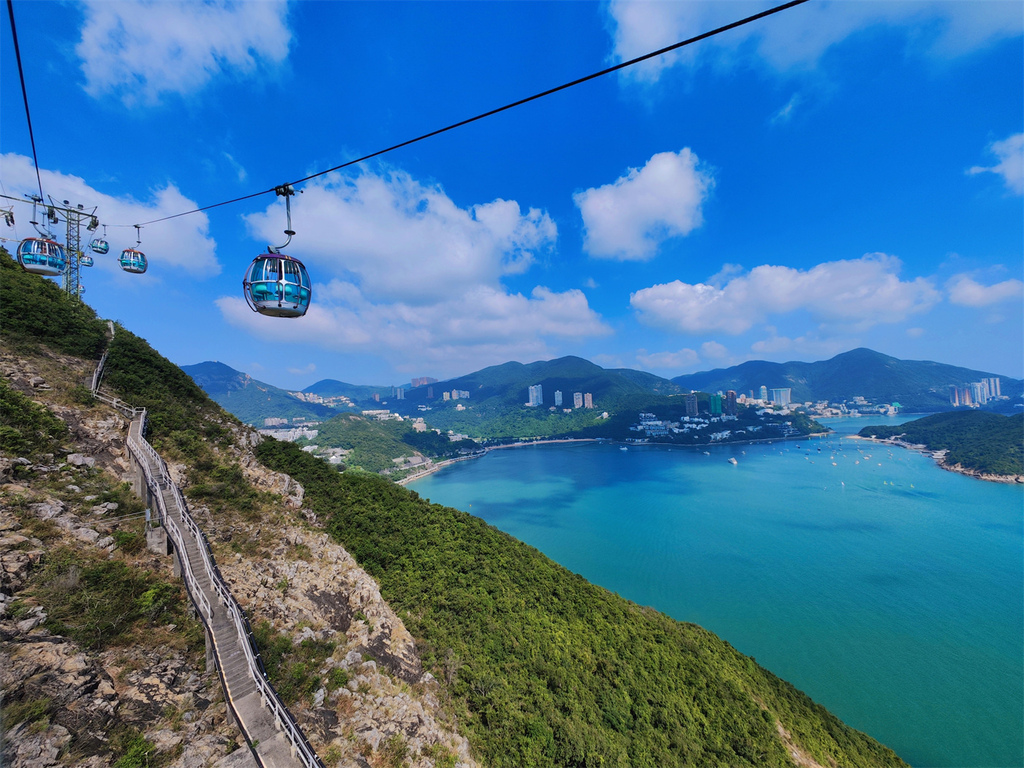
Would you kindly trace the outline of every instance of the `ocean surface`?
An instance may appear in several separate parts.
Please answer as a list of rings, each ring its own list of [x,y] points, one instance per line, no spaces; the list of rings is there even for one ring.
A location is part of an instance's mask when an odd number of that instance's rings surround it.
[[[410,484],[422,497],[470,512],[540,550],[569,569],[629,599],[710,629],[852,725],[891,747],[911,765],[956,768],[1024,765],[1024,487],[983,482],[940,469],[928,455],[849,437],[867,423],[900,423],[911,417],[822,420],[837,433],[827,438],[693,449],[589,443],[529,446],[492,451],[480,459],[462,462]]]

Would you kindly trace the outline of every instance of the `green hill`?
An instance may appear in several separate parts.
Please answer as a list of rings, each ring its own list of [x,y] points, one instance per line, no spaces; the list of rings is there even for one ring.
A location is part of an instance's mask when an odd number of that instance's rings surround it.
[[[215,402],[244,422],[259,427],[264,426],[264,419],[270,417],[293,419],[298,417],[310,420],[321,420],[336,415],[336,411],[324,405],[303,402],[284,390],[257,380],[222,363],[210,361],[181,367]]]
[[[798,362],[776,363],[764,361],[749,361],[737,366],[676,377],[671,381],[685,389],[711,392],[733,390],[740,393],[758,392],[762,384],[769,389],[791,387],[793,402],[818,401],[847,401],[858,395],[877,403],[900,402],[905,410],[922,411],[949,408],[949,385],[960,385],[999,375],[927,361],[905,361],[864,348],[860,348],[835,356],[829,360],[811,363]],[[1001,376],[1002,392],[1012,398],[1020,396],[1024,388],[1024,382]]]
[[[1008,416],[972,410],[936,414],[895,426],[868,426],[859,431],[859,436],[886,439],[895,437],[907,443],[924,445],[931,450],[948,450],[945,463],[988,474],[1005,475],[1024,475],[1024,413]]]
[[[571,407],[573,392],[592,393],[596,405],[600,401],[633,394],[674,394],[680,391],[679,387],[665,379],[644,372],[625,369],[605,369],[580,357],[568,356],[557,359],[526,364],[511,362],[489,367],[464,376],[431,385],[435,400],[440,399],[443,391],[459,390],[469,392],[469,399],[473,404],[517,406],[527,402],[529,386],[540,384],[543,389],[543,405],[547,407],[554,404],[554,391],[561,390],[563,397],[563,406]],[[407,401],[416,404],[428,402],[428,388],[417,387],[406,394]]]

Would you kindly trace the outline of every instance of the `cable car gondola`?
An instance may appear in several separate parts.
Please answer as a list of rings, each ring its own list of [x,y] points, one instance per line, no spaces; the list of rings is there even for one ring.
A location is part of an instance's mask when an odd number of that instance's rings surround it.
[[[146,257],[144,253],[136,248],[125,248],[118,259],[121,269],[127,272],[135,274],[141,274],[146,272],[148,265]],[[141,243],[140,237],[138,233],[139,225],[136,225],[137,233],[137,246]]]
[[[54,240],[47,238],[27,238],[19,244],[17,252],[18,261],[26,271],[45,276],[58,276],[64,273],[67,266],[67,257],[64,247]]]
[[[89,244],[94,253],[101,255],[104,255],[108,253],[110,248],[108,241],[106,239],[106,225],[103,225],[104,229],[104,233],[103,237],[93,239]]]
[[[295,232],[291,228],[290,197],[295,192],[289,184],[276,189],[277,195],[285,197],[287,216],[286,242],[280,246],[268,246],[268,252],[255,258],[243,276],[243,292],[247,303],[252,310],[261,314],[273,317],[296,318],[305,315],[311,300],[311,284],[307,270],[301,261],[279,252],[288,245]]]
[[[85,267],[91,267],[94,265],[94,261],[93,257],[88,255],[83,254],[79,256],[79,260],[80,266]]]
[[[41,202],[41,198],[33,197],[33,219],[31,223],[42,237],[36,238],[27,238],[21,241],[17,250],[17,257],[19,262],[26,271],[32,273],[50,277],[63,274],[67,266],[67,257],[64,247],[53,239],[52,234],[41,228],[36,220],[36,202]]]
[[[280,253],[269,253],[258,256],[249,267],[243,280],[244,293],[250,308],[259,313],[274,317],[294,318],[303,316],[307,311],[311,297],[310,280],[302,261]]]

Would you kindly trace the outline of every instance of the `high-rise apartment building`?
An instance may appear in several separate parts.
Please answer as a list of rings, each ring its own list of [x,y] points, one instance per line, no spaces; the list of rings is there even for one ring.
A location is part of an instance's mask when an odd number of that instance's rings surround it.
[[[723,409],[723,399],[721,395],[715,394],[711,394],[709,397],[709,411],[712,416],[718,416],[722,415]]]
[[[770,401],[774,404],[785,407],[791,404],[791,388],[773,388],[770,392]]]
[[[768,388],[763,384],[760,388],[760,398],[763,402],[768,400]]]
[[[594,407],[593,402],[592,393],[584,393],[584,408],[590,409]]]
[[[562,404],[563,399],[562,397],[562,393],[559,389],[554,392],[554,405],[559,408]]]
[[[583,394],[579,392],[573,393],[573,404],[574,408],[583,408]]]
[[[687,417],[696,417],[698,414],[698,403],[696,394],[691,393],[684,396],[685,411]]]
[[[543,398],[542,385],[538,384],[529,387],[528,397],[528,401],[527,405],[533,407],[539,406],[543,404]]]
[[[725,407],[725,411],[727,415],[735,416],[737,412],[737,393],[733,390],[728,390],[726,394]]]

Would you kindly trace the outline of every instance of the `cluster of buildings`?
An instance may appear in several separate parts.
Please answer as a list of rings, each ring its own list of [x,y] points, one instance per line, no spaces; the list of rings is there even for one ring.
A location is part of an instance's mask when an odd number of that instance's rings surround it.
[[[1000,379],[996,377],[984,378],[977,382],[970,383],[961,387],[954,385],[949,385],[949,392],[950,404],[956,407],[976,407],[987,404],[991,400],[1002,398],[1001,392]]]
[[[524,404],[529,407],[538,407],[544,405],[543,388],[541,384],[533,385],[528,388],[528,401]],[[592,393],[587,393],[575,392],[573,395],[573,409],[585,408],[590,409],[594,408],[593,398]],[[559,390],[555,390],[554,395],[554,408],[562,407],[563,403],[563,393]],[[572,409],[563,408],[564,412],[568,412]]]
[[[327,406],[332,408],[347,407],[354,407],[354,403],[348,397],[344,396],[323,397],[314,393],[294,392],[287,393],[303,402],[318,404]]]

